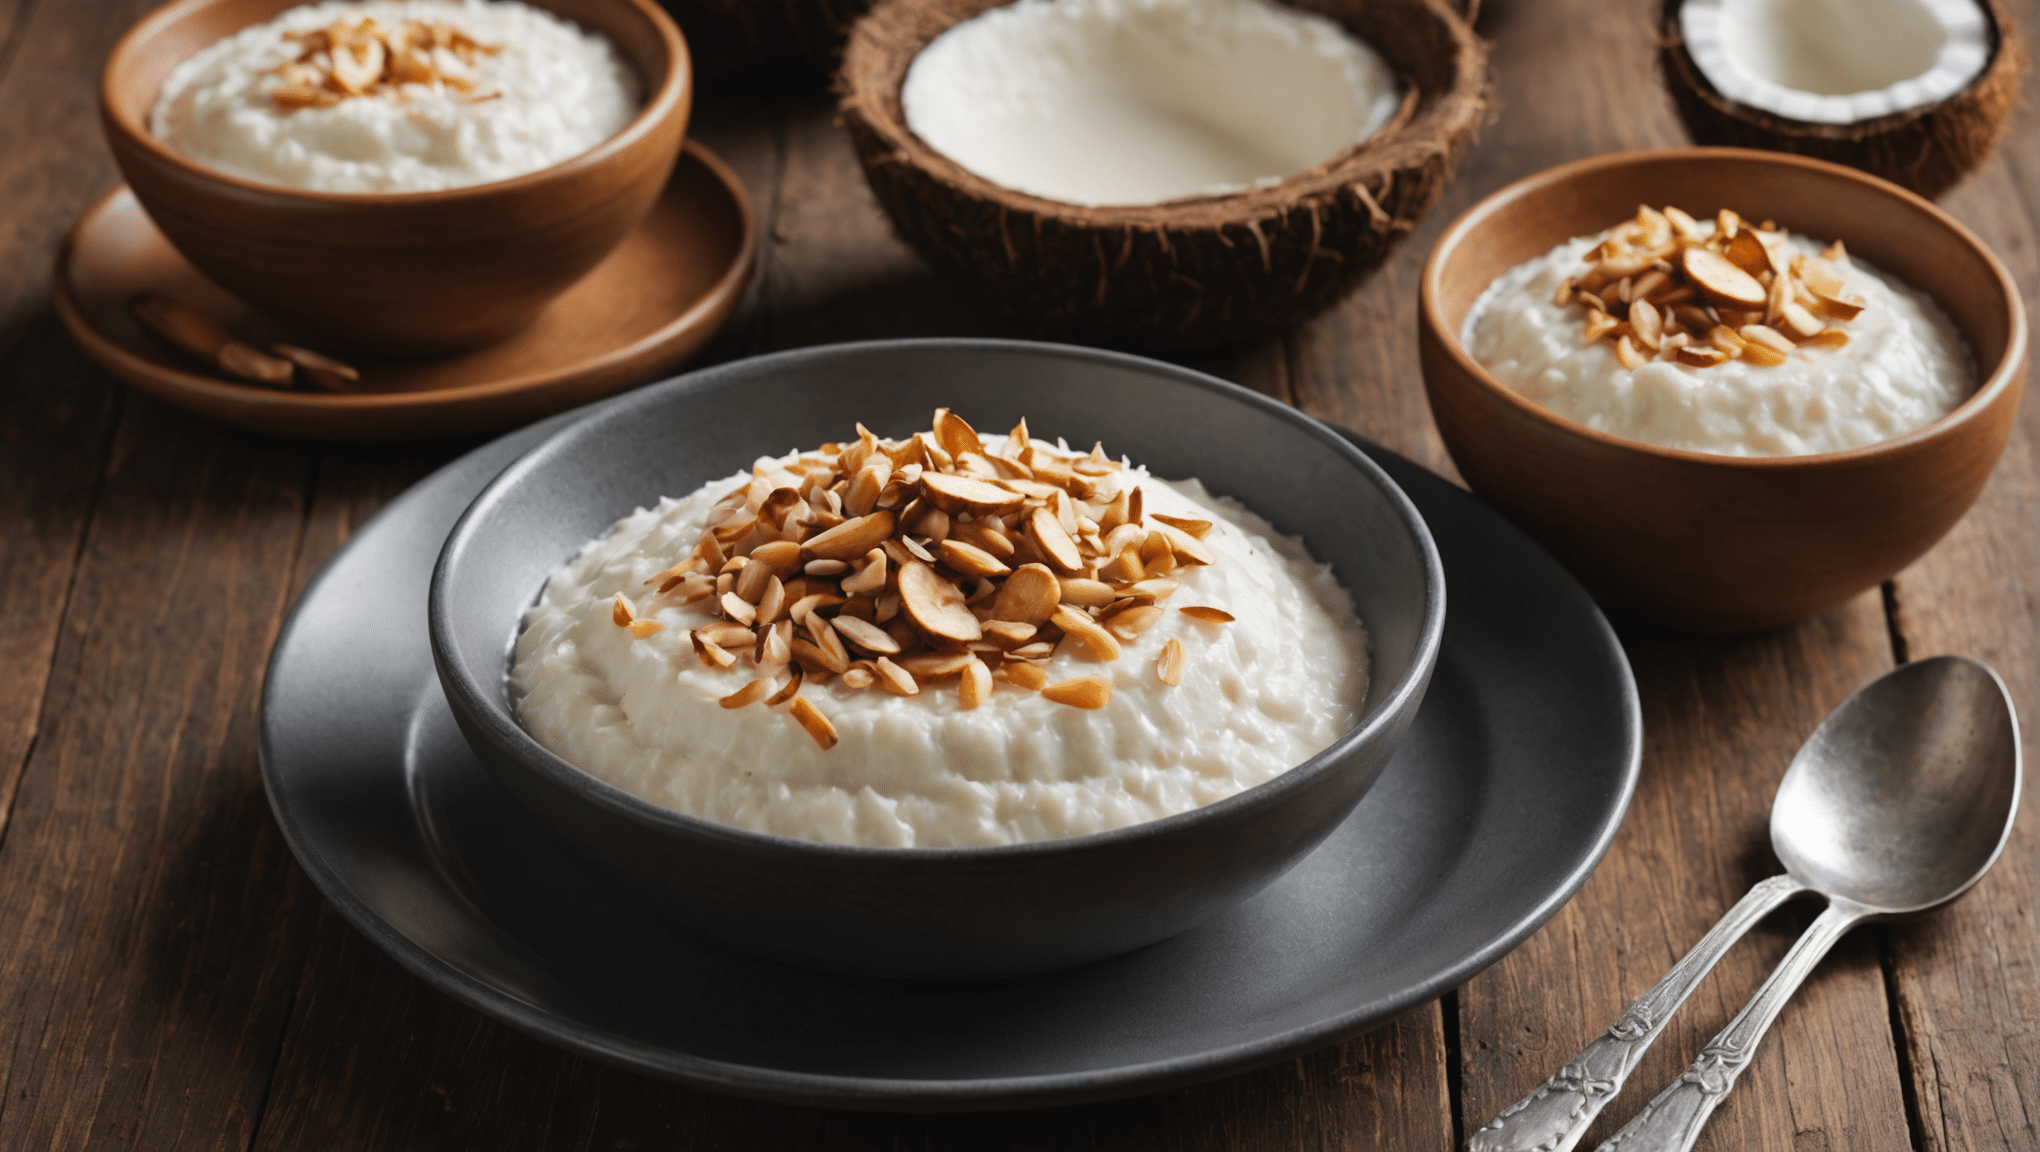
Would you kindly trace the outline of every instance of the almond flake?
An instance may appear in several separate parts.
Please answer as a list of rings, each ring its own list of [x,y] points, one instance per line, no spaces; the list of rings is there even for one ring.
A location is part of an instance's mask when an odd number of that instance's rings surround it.
[[[1054,514],[1044,508],[1037,508],[1030,513],[1027,522],[1029,537],[1052,566],[1065,573],[1075,573],[1083,569],[1083,558],[1076,544]]]
[[[621,593],[617,593],[612,603],[612,620],[619,627],[628,627],[636,617],[635,611],[630,603]]]
[[[894,514],[889,511],[877,511],[845,522],[805,541],[802,546],[809,555],[824,559],[847,560],[861,556],[891,537],[895,524]]]
[[[1050,621],[1088,650],[1097,659],[1108,661],[1119,659],[1121,648],[1117,639],[1089,615],[1069,604],[1058,606]]]
[[[974,579],[1008,574],[1012,569],[982,549],[960,540],[944,540],[936,547],[942,561],[961,574]]]
[[[1124,640],[1131,641],[1150,628],[1162,618],[1163,610],[1152,605],[1135,605],[1113,616],[1107,624],[1107,629]]]
[[[1183,613],[1203,622],[1219,624],[1234,622],[1235,617],[1229,613],[1213,607],[1203,606],[1186,606],[1179,609]]]
[[[1002,665],[1000,671],[1009,682],[1026,689],[1038,691],[1048,684],[1047,674],[1040,666],[1020,661],[1009,661]]]
[[[1174,638],[1170,638],[1164,645],[1157,662],[1157,675],[1165,685],[1174,686],[1180,684],[1184,668],[1184,650],[1180,642]]]
[[[765,699],[773,692],[775,682],[767,677],[753,680],[734,693],[720,698],[718,702],[723,709],[741,708]]]
[[[955,653],[928,653],[903,657],[896,662],[920,681],[940,679],[959,674],[976,657],[969,651]]]
[[[1103,676],[1091,675],[1066,680],[1041,688],[1041,695],[1055,702],[1082,709],[1100,709],[1110,702],[1112,691],[1111,681]]]
[[[1618,360],[1625,369],[1634,370],[1643,366],[1648,361],[1636,348],[1627,334],[1618,339],[1616,346],[1616,355]]]
[[[719,668],[728,668],[735,663],[736,657],[716,643],[702,636],[698,631],[690,635],[693,646],[698,656],[706,663]]]
[[[993,689],[992,676],[989,668],[982,660],[974,657],[961,671],[958,689],[959,705],[964,710],[974,710],[989,697]]]
[[[1808,338],[1803,347],[1819,347],[1836,348],[1846,345],[1849,340],[1849,334],[1837,328],[1827,328]]]
[[[901,650],[901,645],[893,637],[874,624],[852,616],[838,615],[832,622],[835,629],[847,641],[866,651],[883,655],[897,655]]]
[[[963,593],[925,564],[911,563],[902,567],[898,578],[904,614],[922,631],[930,636],[960,644],[965,644],[980,639],[982,634],[977,619],[968,611]]]
[[[825,752],[830,749],[839,741],[835,727],[805,696],[795,695],[791,700],[790,714]]]

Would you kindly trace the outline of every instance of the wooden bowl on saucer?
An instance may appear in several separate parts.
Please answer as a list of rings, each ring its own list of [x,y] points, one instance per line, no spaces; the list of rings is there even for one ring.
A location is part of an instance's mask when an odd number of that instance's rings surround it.
[[[1444,442],[1469,485],[1538,538],[1604,600],[1700,632],[1749,630],[1801,619],[1872,587],[1919,557],[1952,527],[1980,492],[2010,435],[2026,372],[2027,324],[2019,292],[2008,272],[1974,234],[1929,202],[1893,184],[1839,165],[1783,154],[1733,149],[1687,148],[1608,155],[1553,168],[1506,187],[1468,210],[1439,239],[1422,274],[1419,333],[1424,383]],[[1822,240],[1842,238],[1851,254],[1931,296],[1951,317],[1973,356],[1978,389],[1949,415],[1899,438],[1845,451],[1800,456],[1740,457],[1665,448],[1600,432],[1556,415],[1497,382],[1464,348],[1460,334],[1476,298],[1502,273],[1574,237],[1596,234],[1633,216],[1639,204],[1678,206],[1704,218],[1724,207]]]
[[[294,0],[177,0],[140,21],[116,46],[103,72],[101,95],[104,133],[123,175],[150,216],[177,249],[206,275],[259,308],[323,332],[349,348],[407,354],[439,353],[485,346],[524,328],[555,297],[594,267],[657,201],[682,143],[691,107],[693,75],[686,46],[673,22],[650,0],[536,0],[540,7],[609,36],[639,72],[647,99],[639,114],[611,139],[558,165],[511,179],[440,191],[387,194],[324,193],[250,181],[216,171],[167,149],[147,130],[146,118],[170,70],[206,46],[295,6]]]

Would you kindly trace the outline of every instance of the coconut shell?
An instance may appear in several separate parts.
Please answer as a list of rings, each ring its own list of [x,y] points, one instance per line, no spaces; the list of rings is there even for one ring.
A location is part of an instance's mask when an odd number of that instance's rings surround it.
[[[936,152],[906,128],[899,93],[913,57],[939,34],[1005,0],[886,0],[853,27],[838,77],[841,118],[862,161],[870,186],[901,236],[944,276],[1042,334],[1061,339],[1153,350],[1179,350],[1242,343],[1282,332],[1330,305],[1387,256],[1433,206],[1486,112],[1486,49],[1448,0],[1294,0],[1297,7],[1334,19],[1374,46],[1396,67],[1406,91],[1403,107],[1381,130],[1323,164],[1264,188],[1150,205],[1086,207],[1041,198],[991,183]]]
[[[1664,0],[1661,10],[1659,62],[1679,116],[1696,144],[1777,150],[1855,167],[1929,197],[1940,196],[1989,158],[2020,96],[2019,72],[2028,60],[2024,47],[2004,0],[1979,0],[1993,25],[1990,63],[1966,90],[1941,101],[1900,113],[1847,124],[1816,124],[1784,118],[1725,97],[1711,84],[1687,50],[1677,17],[1684,0]]]

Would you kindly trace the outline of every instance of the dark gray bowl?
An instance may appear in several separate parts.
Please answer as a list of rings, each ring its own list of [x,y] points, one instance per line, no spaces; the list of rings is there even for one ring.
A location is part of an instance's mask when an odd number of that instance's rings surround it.
[[[1021,342],[928,339],[804,349],[708,369],[642,390],[565,429],[504,470],[475,500],[447,538],[431,582],[428,629],[439,678],[466,739],[497,782],[569,851],[649,910],[735,945],[800,964],[862,974],[957,978],[1030,974],[1115,955],[1180,933],[1261,889],[1302,859],[1347,816],[1382,771],[1416,713],[1434,664],[1444,623],[1444,577],[1433,542],[1417,511],[1385,473],[1340,436],[1291,408],[1209,376],[1122,354]],[[1238,498],[1331,563],[1368,629],[1373,668],[1363,721],[1320,754],[1273,780],[1208,807],[1139,826],[1056,841],[988,848],[886,849],[824,845],[735,829],[661,808],[584,773],[536,743],[515,720],[506,700],[507,655],[526,611],[553,570],[632,509],[747,468],[756,457],[850,437],[857,420],[887,436],[925,427],[936,406],[951,406],[985,428],[1008,428],[1024,416],[1033,435],[1103,443],[1167,477],[1200,476],[1214,492]]]

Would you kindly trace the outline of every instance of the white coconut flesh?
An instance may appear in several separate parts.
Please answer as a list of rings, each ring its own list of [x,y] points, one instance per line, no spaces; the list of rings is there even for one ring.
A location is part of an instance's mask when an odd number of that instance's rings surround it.
[[[1377,50],[1328,19],[1262,0],[1019,0],[955,25],[924,48],[911,64],[900,95],[907,126],[933,148],[992,183],[1046,198],[1087,206],[1138,205],[1262,186],[1324,163],[1381,128],[1397,111],[1402,95],[1392,68]]]
[[[1694,62],[1716,90],[1729,99],[1795,121],[1826,124],[1847,124],[1917,109],[1958,94],[1978,77],[1989,61],[1990,23],[1976,0],[1688,0],[1679,11],[1680,31]]]

